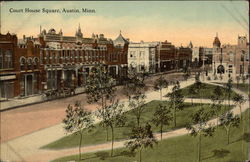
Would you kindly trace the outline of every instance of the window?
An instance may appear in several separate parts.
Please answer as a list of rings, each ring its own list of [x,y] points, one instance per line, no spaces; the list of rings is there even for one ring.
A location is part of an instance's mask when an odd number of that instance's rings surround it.
[[[30,58],[28,58],[27,62],[27,66],[28,70],[31,70],[32,66],[32,59]]]
[[[37,69],[38,69],[38,58],[34,58],[33,62],[34,64],[34,68]]]
[[[56,63],[59,64],[60,62],[59,63],[60,57],[60,52],[58,51],[55,53],[57,54],[56,57]]]
[[[5,56],[5,68],[12,68],[13,67],[12,60],[12,51],[8,50],[7,49]]]
[[[41,62],[40,60],[41,64],[43,64],[43,53],[44,52],[40,51],[40,58]]]
[[[245,55],[241,54],[241,61],[244,61],[244,56]]]
[[[231,51],[229,54],[229,61],[231,61],[232,63],[234,56],[234,55]]]
[[[25,66],[26,60],[24,57],[21,57],[20,60],[20,67],[21,71],[25,70]]]
[[[49,54],[47,50],[46,53],[46,64],[49,64]]]
[[[52,64],[56,63],[55,62],[55,52],[53,52],[52,55]]]
[[[0,49],[0,69],[3,69],[3,51],[4,50]]]
[[[140,51],[140,57],[143,58],[144,58],[144,51]]]

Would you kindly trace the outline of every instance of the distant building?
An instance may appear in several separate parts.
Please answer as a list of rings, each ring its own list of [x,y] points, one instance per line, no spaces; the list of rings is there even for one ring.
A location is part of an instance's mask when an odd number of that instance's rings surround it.
[[[160,72],[164,72],[166,71],[173,70],[177,67],[178,63],[177,63],[178,61],[177,50],[174,45],[171,44],[171,42],[166,41],[164,42],[160,42],[157,49],[157,53],[158,57],[157,58],[158,64],[158,68]]]
[[[213,45],[213,71],[214,75],[218,75],[230,77],[242,76],[249,75],[249,68],[250,70],[249,63],[249,44],[247,41],[247,37],[245,36],[238,36],[238,43],[237,45],[233,45],[227,44],[221,46],[218,36],[216,36]]]
[[[39,38],[41,45],[41,54],[40,52],[41,63],[44,67],[45,73],[46,73],[44,81],[44,89],[59,89],[67,87],[69,88],[73,88],[81,86],[85,83],[87,77],[90,71],[94,66],[98,64],[102,64],[107,66],[109,72],[114,78],[119,79],[126,75],[127,63],[127,52],[129,43],[120,33],[118,37],[113,41],[110,39],[105,38],[103,34],[95,35],[93,33],[91,38],[84,38],[80,26],[79,26],[74,36],[63,36],[62,30],[56,33],[55,29],[50,29],[47,34],[46,30],[44,30],[39,34]]]
[[[29,96],[41,92],[42,87],[41,84],[41,70],[39,57],[40,49],[40,43],[32,38],[28,38],[24,36],[22,40],[18,40],[16,35],[12,35],[8,33],[5,35],[0,34],[0,86],[1,92],[0,94],[1,98],[12,98],[18,96]]]
[[[139,43],[131,43],[129,44],[128,53],[128,64],[129,68],[131,66],[134,68],[136,68],[137,72],[144,72],[155,73],[156,71],[156,57],[157,47],[158,43],[148,42],[141,42]]]
[[[18,95],[19,93],[18,91],[19,87],[18,68],[17,46],[17,39],[16,35],[12,35],[8,33],[5,35],[0,34],[0,97],[3,98],[11,98]]]
[[[43,92],[47,90],[57,90],[70,89],[83,86],[86,82],[86,79],[91,69],[98,64],[104,65],[109,73],[118,81],[122,81],[126,77],[127,71],[127,58],[129,41],[123,37],[121,33],[119,35],[114,41],[110,39],[105,38],[103,34],[95,35],[93,33],[91,38],[84,38],[80,26],[79,26],[74,36],[64,36],[62,30],[57,33],[54,29],[50,29],[47,33],[46,30],[41,30],[37,38],[23,36],[23,39],[17,39],[17,36],[9,33],[5,35],[0,34],[0,98],[6,98],[29,96]]]

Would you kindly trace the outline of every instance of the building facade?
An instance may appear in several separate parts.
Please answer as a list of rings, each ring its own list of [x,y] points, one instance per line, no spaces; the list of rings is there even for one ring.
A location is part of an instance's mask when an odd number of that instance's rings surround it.
[[[128,64],[129,68],[130,66],[136,69],[137,72],[142,72],[155,73],[156,71],[156,55],[158,43],[150,42],[141,42],[139,43],[131,43],[129,44],[128,53]]]
[[[247,41],[247,37],[245,36],[238,36],[238,44],[234,45],[226,44],[221,46],[218,36],[216,36],[214,41],[213,44],[213,74],[223,76],[235,78],[237,76],[244,76],[249,75],[249,68],[250,70],[249,63],[249,44]]]
[[[40,54],[41,64],[44,68],[43,76],[43,80],[44,90],[51,89],[74,88],[79,87],[84,85],[87,77],[90,71],[95,65],[100,64],[107,66],[108,70],[112,76],[118,80],[122,77],[126,75],[128,42],[121,34],[113,41],[110,39],[105,38],[103,34],[97,35],[93,33],[91,38],[84,38],[80,26],[79,27],[74,36],[63,36],[62,30],[56,33],[55,29],[50,29],[47,34],[46,30],[44,30],[40,33],[39,38],[41,45],[41,50]]]
[[[18,67],[17,62],[18,64],[17,49],[17,39],[16,35],[12,35],[8,33],[5,35],[0,34],[0,97],[3,98],[11,98],[18,95],[17,87],[19,86],[18,77]]]

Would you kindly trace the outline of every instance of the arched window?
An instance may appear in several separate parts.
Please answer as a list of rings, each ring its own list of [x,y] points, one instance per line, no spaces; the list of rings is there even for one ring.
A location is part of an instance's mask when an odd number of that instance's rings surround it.
[[[222,74],[226,73],[225,72],[224,66],[223,65],[219,65],[217,68],[217,73]]]
[[[39,60],[36,56],[33,60],[34,68],[37,69],[38,69],[38,64]]]
[[[27,66],[28,70],[31,70],[32,66],[32,58],[28,58],[27,62]]]
[[[25,57],[21,57],[19,61],[20,61],[20,67],[21,71],[25,70],[25,65],[26,61]]]
[[[12,55],[12,51],[8,50],[7,50],[5,54],[5,68],[12,68],[13,67],[12,58],[13,58]]]

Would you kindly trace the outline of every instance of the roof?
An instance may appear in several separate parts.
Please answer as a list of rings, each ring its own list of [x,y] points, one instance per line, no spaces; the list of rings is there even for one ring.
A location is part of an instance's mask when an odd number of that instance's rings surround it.
[[[127,40],[123,37],[121,33],[120,33],[118,37],[113,41],[115,44],[128,44],[129,43],[128,40]]]

